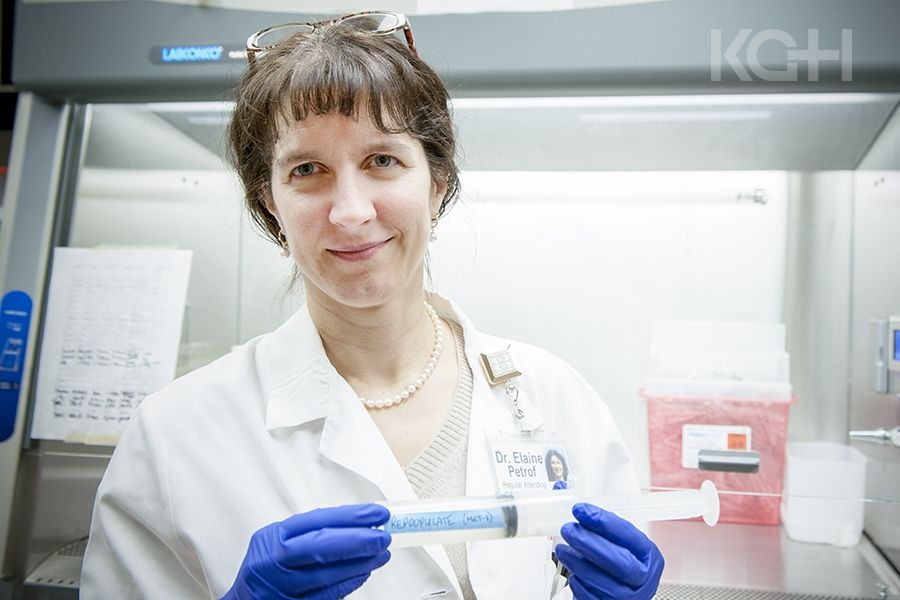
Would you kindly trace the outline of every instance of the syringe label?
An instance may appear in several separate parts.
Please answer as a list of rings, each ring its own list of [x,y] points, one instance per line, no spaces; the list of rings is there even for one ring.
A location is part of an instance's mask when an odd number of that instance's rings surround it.
[[[398,515],[392,515],[390,521],[384,525],[384,530],[393,534],[472,529],[507,529],[508,525],[501,508],[483,510],[469,510],[402,514]]]

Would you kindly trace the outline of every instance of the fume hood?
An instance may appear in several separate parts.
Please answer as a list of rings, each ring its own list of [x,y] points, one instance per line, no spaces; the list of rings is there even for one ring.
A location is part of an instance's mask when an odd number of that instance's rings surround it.
[[[848,442],[847,431],[895,425],[897,380],[893,374],[886,393],[871,389],[868,320],[900,313],[896,272],[900,153],[900,53],[895,2],[800,2],[675,1],[533,14],[433,15],[412,18],[422,53],[449,81],[461,150],[463,199],[446,220],[432,251],[432,285],[447,292],[490,331],[547,348],[574,365],[602,395],[620,426],[647,485],[648,437],[639,388],[646,373],[652,321],[666,319],[785,323],[797,404],[791,408],[790,438]],[[0,233],[2,291],[23,289],[35,300],[36,314],[26,370],[31,375],[40,364],[41,316],[54,246],[122,245],[189,248],[194,254],[177,374],[200,367],[286,319],[302,299],[287,287],[292,265],[250,227],[234,175],[226,165],[223,132],[233,110],[226,91],[243,69],[243,63],[161,66],[147,58],[153,47],[197,42],[239,46],[250,30],[305,17],[141,1],[98,3],[20,3],[16,66],[21,98]],[[895,449],[860,443],[879,474],[865,496],[868,538],[853,550],[793,544],[779,528],[726,524],[702,538],[690,522],[656,530],[655,537],[669,552],[663,597],[795,594],[859,597],[900,594],[896,572],[900,496]],[[86,535],[93,495],[112,448],[32,438],[29,427],[35,390],[25,378],[16,435],[0,445],[0,541],[5,541],[4,574],[21,582],[54,549]],[[718,83],[710,79],[710,34],[779,28],[805,43],[808,28],[822,30],[822,47],[835,47],[847,27],[854,29],[854,81],[844,82],[836,63],[823,69],[817,82],[802,68],[796,81],[742,81],[733,73]],[[768,69],[786,66],[774,43],[759,51]]]

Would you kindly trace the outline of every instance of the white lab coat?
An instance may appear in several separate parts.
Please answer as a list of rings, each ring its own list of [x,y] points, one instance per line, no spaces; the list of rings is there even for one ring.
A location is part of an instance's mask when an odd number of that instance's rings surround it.
[[[218,598],[230,588],[254,531],[270,523],[318,507],[382,500],[413,500],[416,495],[384,439],[351,388],[329,362],[309,313],[304,307],[276,331],[257,338],[207,366],[183,377],[143,401],[117,448],[98,491],[82,577],[81,598],[154,598],[169,599]],[[606,406],[571,366],[538,348],[518,343],[513,344],[523,371],[516,384],[544,417],[546,431],[554,431],[567,445],[571,472],[577,474],[579,489],[585,493],[633,493],[639,490],[633,464]],[[479,353],[504,348],[509,342],[478,333],[465,316],[450,302],[434,294],[432,301],[439,314],[459,322],[464,331],[466,356],[474,376],[467,461],[466,495],[496,494],[487,435],[517,430],[501,387],[490,387],[479,363]],[[549,596],[551,540],[544,537],[469,543],[468,562],[470,579],[479,600],[546,600]],[[391,559],[348,600],[459,599],[462,594],[442,546],[393,550]],[[571,597],[567,588],[558,598]]]

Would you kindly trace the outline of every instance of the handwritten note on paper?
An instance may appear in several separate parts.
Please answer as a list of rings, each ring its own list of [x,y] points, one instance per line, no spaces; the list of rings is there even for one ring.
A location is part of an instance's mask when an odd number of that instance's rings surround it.
[[[146,395],[162,387],[174,379],[190,268],[191,252],[187,250],[92,249],[55,248],[38,375],[32,437],[112,445],[118,440],[133,411]]]

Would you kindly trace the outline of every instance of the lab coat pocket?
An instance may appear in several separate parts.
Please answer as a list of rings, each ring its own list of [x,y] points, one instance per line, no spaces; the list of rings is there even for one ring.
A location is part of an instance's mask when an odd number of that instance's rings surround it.
[[[550,537],[537,537],[476,542],[467,544],[469,576],[473,588],[479,600],[506,600],[513,598],[524,600],[546,600],[549,593],[544,567],[545,563],[549,558],[552,546]]]

